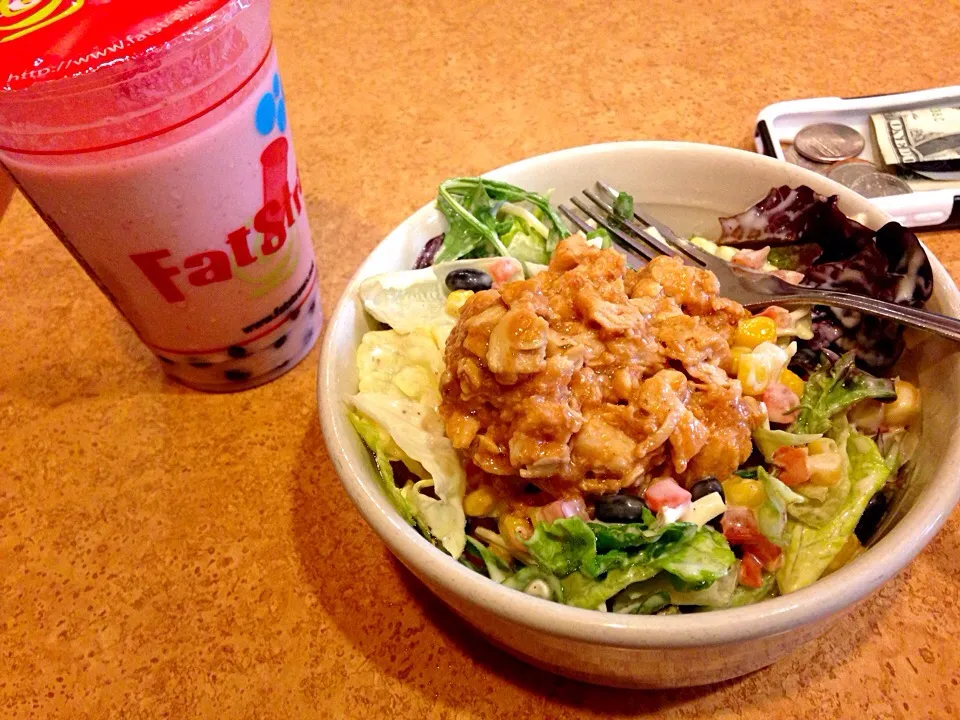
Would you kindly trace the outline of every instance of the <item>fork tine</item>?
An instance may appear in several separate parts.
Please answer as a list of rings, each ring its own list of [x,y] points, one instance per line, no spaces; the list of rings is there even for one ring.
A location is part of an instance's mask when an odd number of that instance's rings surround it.
[[[648,245],[652,246],[661,254],[671,256],[677,255],[677,250],[672,247],[634,223],[628,220],[624,220],[616,216],[613,207],[599,198],[596,194],[589,190],[583,190],[584,195],[606,212],[609,216],[615,217],[632,232],[637,235]]]
[[[608,220],[585,204],[578,197],[572,197],[571,201],[576,207],[602,227],[607,230],[610,235],[621,244],[647,260],[651,260],[660,253],[654,249],[641,244],[635,239],[625,234],[620,230],[612,225]]]
[[[716,266],[717,261],[715,257],[691,244],[687,239],[680,236],[671,229],[646,212],[638,210],[634,203],[634,216],[646,225],[657,230],[664,239],[667,245],[675,251],[669,254],[681,253],[697,265],[711,267]],[[614,187],[597,180],[596,185],[612,198],[616,198],[619,193]],[[636,232],[641,230],[635,223],[627,222],[627,227]]]
[[[577,228],[586,234],[592,231],[594,229],[584,221],[569,208],[561,204],[559,207],[560,212],[564,214]]]
[[[659,233],[668,241],[684,240],[668,226],[662,223],[654,217],[637,209],[637,205],[634,203],[634,216],[642,222],[649,226],[656,228]],[[597,181],[596,185],[607,193],[610,197],[616,198],[619,193],[615,188],[601,181]]]

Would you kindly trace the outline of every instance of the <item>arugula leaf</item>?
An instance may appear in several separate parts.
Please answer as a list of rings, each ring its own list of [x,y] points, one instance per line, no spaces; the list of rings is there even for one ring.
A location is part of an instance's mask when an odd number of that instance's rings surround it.
[[[831,428],[831,418],[863,399],[875,398],[881,401],[890,401],[896,398],[893,381],[873,376],[855,367],[855,351],[844,354],[831,368],[828,360],[822,359],[819,367],[810,376],[807,382],[796,419],[789,429],[790,433],[824,433]]]
[[[588,240],[596,238],[601,238],[601,248],[606,249],[612,247],[612,239],[608,231],[602,227],[590,231],[586,236],[587,241]]]
[[[632,220],[634,213],[634,201],[632,196],[626,192],[620,191],[617,197],[614,201],[613,206],[614,213],[620,220]]]
[[[499,212],[524,220],[527,230],[542,236],[544,228],[549,232],[544,241],[544,251],[549,257],[559,240],[571,234],[546,197],[503,182],[478,178],[452,178],[439,185],[437,205],[447,219],[450,227],[434,260],[435,264],[469,256],[480,251],[487,256],[494,255],[520,257],[512,253],[499,234],[504,225],[496,220]],[[505,205],[526,202],[534,206],[543,216],[545,223],[533,214],[520,207]],[[521,245],[524,252],[529,252],[530,240]]]

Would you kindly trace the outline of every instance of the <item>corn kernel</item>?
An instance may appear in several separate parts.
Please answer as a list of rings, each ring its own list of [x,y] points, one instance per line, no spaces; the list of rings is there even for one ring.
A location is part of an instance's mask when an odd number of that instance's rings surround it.
[[[901,380],[895,380],[895,389],[898,397],[892,402],[884,405],[883,410],[884,424],[888,427],[907,427],[919,417],[921,408],[921,402],[919,390],[911,383]]]
[[[825,574],[835,572],[855,558],[862,551],[862,546],[855,534],[851,534],[847,539],[845,543],[837,554],[826,568]]]
[[[479,517],[487,515],[495,506],[498,499],[491,489],[487,487],[480,487],[468,493],[464,498],[463,505],[465,515],[473,517]]]
[[[751,353],[742,355],[738,363],[737,377],[741,384],[744,394],[750,396],[760,396],[770,384],[770,372],[767,364],[763,359]]]
[[[731,347],[731,374],[735,376],[738,372],[739,364],[740,360],[744,355],[749,353],[751,349],[737,346]]]
[[[813,455],[807,455],[806,464],[810,483],[819,486],[831,486],[836,484],[841,478],[843,466],[843,457],[838,453],[830,452]]]
[[[776,322],[771,318],[763,316],[758,316],[741,320],[738,324],[737,330],[735,335],[734,344],[752,349],[764,342],[775,342],[777,335]]]
[[[779,382],[784,385],[795,394],[798,398],[802,397],[804,391],[805,385],[804,381],[797,375],[789,369],[785,368],[780,372]]]
[[[725,497],[725,501],[728,506],[740,506],[753,508],[758,507],[767,499],[761,480],[733,477],[722,483]]]
[[[820,438],[809,443],[807,447],[810,455],[814,455],[826,453],[839,453],[838,445],[833,439],[827,438]]]
[[[447,296],[445,304],[445,312],[449,315],[456,317],[465,303],[474,293],[470,290],[457,290],[452,292]]]

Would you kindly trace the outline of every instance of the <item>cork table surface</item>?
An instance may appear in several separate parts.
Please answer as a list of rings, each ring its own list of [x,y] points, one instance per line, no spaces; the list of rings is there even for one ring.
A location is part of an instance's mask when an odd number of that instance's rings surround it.
[[[315,403],[317,350],[286,376],[262,388],[233,395],[202,395],[167,381],[154,359],[19,195],[0,222],[0,569],[0,718],[306,718],[949,718],[960,713],[959,512],[908,569],[821,638],[763,671],[715,686],[663,693],[618,691],[581,685],[526,666],[482,640],[397,563],[353,510],[325,454]],[[276,2],[273,21],[321,275],[324,309],[329,312],[357,265],[392,227],[431,197],[442,178],[476,173],[541,152],[594,142],[633,139],[677,139],[751,148],[752,122],[760,108],[778,100],[829,95],[854,96],[952,84],[960,42],[950,23],[960,7],[954,2],[742,0],[711,11],[710,4],[659,0],[638,4],[467,2]],[[923,236],[954,276],[960,278],[960,231]]]

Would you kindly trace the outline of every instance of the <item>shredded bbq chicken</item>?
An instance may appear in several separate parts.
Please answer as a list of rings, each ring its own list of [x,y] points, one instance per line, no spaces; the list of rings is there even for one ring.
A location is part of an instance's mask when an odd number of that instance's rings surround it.
[[[705,477],[727,478],[751,453],[751,429],[763,418],[755,401],[742,395],[738,382],[730,377],[730,342],[738,321],[749,314],[737,303],[718,297],[719,285],[711,272],[685,266],[675,258],[659,257],[638,271],[629,270],[618,252],[591,248],[577,235],[559,244],[548,269],[532,278],[478,293],[469,299],[447,341],[440,410],[452,444],[485,473],[515,477],[518,487],[532,483],[553,494],[613,492],[669,476],[689,485]]]

